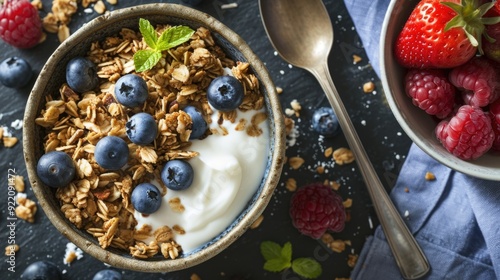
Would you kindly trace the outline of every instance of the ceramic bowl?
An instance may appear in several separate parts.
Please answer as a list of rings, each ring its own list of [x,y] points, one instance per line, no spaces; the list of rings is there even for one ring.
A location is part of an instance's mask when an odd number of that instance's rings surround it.
[[[209,15],[191,8],[174,4],[161,4],[157,3],[131,7],[113,11],[99,17],[84,25],[60,45],[50,57],[42,69],[29,98],[26,108],[24,120],[23,143],[25,160],[31,185],[40,205],[54,226],[73,243],[90,255],[106,263],[119,268],[148,272],[166,272],[184,269],[201,263],[218,254],[241,236],[261,214],[267,205],[279,180],[284,159],[285,142],[284,125],[282,113],[274,85],[264,65],[241,38],[227,27]],[[194,29],[202,26],[208,28],[219,46],[234,60],[249,62],[252,70],[259,80],[265,101],[270,132],[266,171],[256,192],[233,223],[211,241],[190,253],[182,254],[176,259],[165,259],[162,255],[146,260],[131,257],[129,252],[116,249],[102,249],[95,238],[83,230],[77,229],[63,214],[53,188],[44,185],[37,176],[36,169],[37,162],[43,153],[43,129],[34,122],[45,105],[46,96],[50,94],[59,95],[59,88],[65,80],[65,65],[74,56],[85,56],[92,42],[101,40],[111,35],[116,35],[124,26],[138,31],[140,17],[148,20],[153,23],[159,24],[186,25]]]
[[[405,93],[403,81],[404,80],[405,70],[397,62],[394,56],[394,43],[411,12],[418,2],[418,0],[399,1],[391,1],[386,14],[381,32],[380,51],[380,62],[381,78],[387,100],[396,119],[410,139],[425,152],[436,160],[452,169],[474,177],[496,181],[500,180],[500,156],[492,153],[488,153],[473,161],[464,161],[454,156],[447,151],[436,138],[434,130],[437,123],[434,119],[412,104],[411,100]]]

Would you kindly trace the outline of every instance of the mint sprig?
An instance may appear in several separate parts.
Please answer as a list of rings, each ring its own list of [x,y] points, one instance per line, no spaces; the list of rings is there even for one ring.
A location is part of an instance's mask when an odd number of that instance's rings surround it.
[[[263,241],[260,246],[261,253],[266,261],[264,264],[264,269],[271,272],[280,272],[286,269],[291,268],[294,272],[303,277],[309,279],[313,279],[319,277],[322,272],[322,267],[317,261],[311,258],[299,258],[292,260],[292,244],[288,242],[281,246],[277,243],[270,241]]]
[[[140,50],[135,53],[133,57],[136,72],[142,72],[151,69],[158,63],[161,58],[162,52],[179,45],[189,40],[195,31],[186,26],[175,26],[167,29],[158,37],[155,29],[148,20],[141,18],[139,21],[139,29],[146,43],[150,49]]]

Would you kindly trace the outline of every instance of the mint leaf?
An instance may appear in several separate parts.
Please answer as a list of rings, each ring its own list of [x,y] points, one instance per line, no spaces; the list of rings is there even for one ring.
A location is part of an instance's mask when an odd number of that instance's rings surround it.
[[[275,259],[280,259],[281,255],[282,249],[280,245],[274,242],[270,241],[265,241],[261,243],[260,247],[261,253],[266,261],[272,260]]]
[[[293,271],[299,275],[303,277],[308,279],[312,279],[316,278],[320,276],[322,272],[322,268],[320,264],[315,260],[310,258],[298,258],[293,261],[291,266]]]
[[[291,262],[292,258],[292,244],[289,242],[288,242],[284,244],[282,249],[281,252],[281,257],[285,260],[289,262]]]
[[[157,48],[158,37],[156,33],[155,29],[148,20],[141,18],[139,20],[139,29],[147,45],[154,50],[158,49]]]
[[[138,72],[142,72],[150,69],[156,65],[161,58],[161,52],[155,50],[151,50],[148,49],[144,50],[140,50],[135,53],[133,57],[134,61],[135,70]]]
[[[163,51],[179,45],[189,40],[195,31],[190,28],[186,26],[174,26],[164,31],[160,36],[157,43],[157,50]]]
[[[291,263],[286,261],[281,258],[276,258],[278,259],[273,259],[266,261],[266,263],[264,265],[264,269],[271,272],[280,272],[285,269],[290,267],[291,265]]]

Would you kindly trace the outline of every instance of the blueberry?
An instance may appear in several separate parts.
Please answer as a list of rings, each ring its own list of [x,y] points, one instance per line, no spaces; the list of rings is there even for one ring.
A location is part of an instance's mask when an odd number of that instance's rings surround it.
[[[161,205],[162,199],[161,195],[158,189],[153,184],[145,182],[140,184],[136,186],[132,192],[131,197],[131,202],[135,209],[141,213],[146,214],[150,214],[155,212],[159,209]]]
[[[12,88],[21,88],[27,85],[33,75],[32,69],[29,63],[25,59],[17,57],[11,57],[4,60],[0,63],[0,81],[4,86]]]
[[[320,107],[314,111],[312,118],[312,126],[315,131],[324,136],[330,137],[336,135],[339,131],[339,123],[337,118],[332,108],[328,107]]]
[[[56,188],[63,187],[70,183],[73,179],[75,175],[76,171],[73,161],[69,155],[63,152],[59,151],[53,151],[45,154],[40,158],[37,164],[37,174],[41,181],[45,184],[51,187]]]
[[[207,97],[209,104],[216,109],[224,112],[233,110],[239,107],[243,101],[244,95],[244,89],[242,85],[239,80],[232,76],[226,75],[214,78],[207,89]]]
[[[122,278],[122,277],[121,273],[115,270],[111,269],[104,269],[97,272],[92,279],[93,280],[121,280]]]
[[[126,124],[126,133],[129,139],[134,143],[140,145],[147,145],[152,143],[156,137],[158,129],[155,121],[153,116],[147,113],[142,112],[136,114],[132,116]]]
[[[94,63],[88,59],[83,57],[75,57],[69,61],[66,67],[66,80],[69,87],[75,91],[79,93],[83,93],[95,89],[98,85],[99,81],[98,79],[96,67]]]
[[[190,139],[197,139],[204,135],[207,129],[207,124],[202,114],[196,107],[192,106],[186,106],[183,110],[189,115],[193,123],[192,126],[192,131],[190,135]]]
[[[58,267],[54,263],[47,261],[36,261],[38,262],[31,263],[24,271],[21,276],[21,279],[26,280],[61,280],[62,278],[61,273]]]
[[[164,166],[161,173],[161,178],[163,182],[169,189],[176,190],[183,190],[188,188],[192,183],[194,175],[194,171],[191,165],[187,161],[181,160],[169,160]]]
[[[118,102],[125,106],[130,107],[138,107],[142,105],[146,100],[148,96],[148,88],[146,83],[144,79],[137,75],[133,74],[128,74],[119,78],[115,85],[114,91]]]
[[[95,159],[98,164],[102,167],[106,169],[117,170],[123,167],[128,161],[129,155],[129,151],[127,143],[121,138],[116,136],[106,136],[99,140],[95,147],[94,154]]]

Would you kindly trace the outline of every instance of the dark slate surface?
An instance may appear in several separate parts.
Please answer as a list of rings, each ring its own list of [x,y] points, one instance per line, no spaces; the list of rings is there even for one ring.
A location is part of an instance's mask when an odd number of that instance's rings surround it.
[[[310,118],[315,108],[329,105],[317,81],[306,71],[289,65],[277,55],[266,36],[259,13],[257,1],[236,0],[238,8],[222,10],[219,5],[233,2],[226,0],[205,0],[197,8],[214,16],[238,33],[250,46],[266,65],[276,85],[284,89],[280,97],[283,109],[290,108],[290,102],[295,99],[302,105],[301,117],[293,117],[299,133],[287,150],[287,156],[301,156],[307,161],[299,170],[293,170],[285,164],[280,184],[264,214],[264,221],[258,229],[250,230],[226,250],[207,262],[184,271],[158,274],[148,274],[121,270],[125,279],[189,279],[194,272],[204,279],[232,279],[235,275],[248,279],[301,279],[290,271],[279,273],[266,272],[263,268],[264,261],[259,252],[259,244],[266,239],[282,244],[289,241],[293,244],[293,257],[311,257],[319,261],[324,269],[320,279],[334,279],[338,277],[349,277],[351,268],[347,266],[347,254],[359,254],[366,237],[371,234],[378,223],[365,187],[355,164],[336,166],[324,158],[323,151],[328,147],[336,148],[348,145],[342,135],[329,139],[320,138],[310,127]],[[8,176],[14,173],[25,177],[27,197],[36,201],[28,181],[22,154],[22,129],[16,129],[15,121],[22,120],[28,95],[38,73],[49,56],[58,45],[56,35],[50,34],[45,42],[31,50],[19,50],[0,42],[0,60],[13,56],[25,57],[34,68],[35,76],[27,86],[19,91],[0,86],[0,124],[21,141],[14,148],[6,148],[0,145],[0,210],[0,248],[7,246],[11,235],[22,249],[15,255],[14,273],[9,271],[8,257],[4,256],[0,266],[1,279],[18,279],[27,265],[38,260],[51,260],[64,272],[64,279],[91,279],[95,273],[107,266],[88,255],[68,266],[63,263],[67,240],[53,227],[40,208],[33,224],[18,219],[12,231],[6,226],[10,222],[8,208]],[[332,76],[370,158],[387,190],[391,188],[411,142],[397,123],[385,101],[381,83],[371,68],[352,22],[342,1],[329,0],[325,2],[334,26],[335,44],[330,56],[330,65]],[[344,199],[352,198],[351,219],[343,232],[333,234],[335,239],[351,240],[352,244],[342,253],[334,253],[319,242],[302,235],[293,228],[288,214],[288,210],[291,193],[285,189],[284,182],[289,178],[295,178],[299,186],[316,181],[336,180],[341,183],[340,193]],[[86,14],[81,8],[73,17],[69,28],[73,31],[92,18],[97,17],[96,13]],[[155,1],[121,0],[117,6],[106,5],[110,10]],[[363,93],[362,84],[372,80],[376,85],[375,93]],[[323,174],[315,173],[317,164],[326,164],[328,172]],[[357,64],[353,64],[352,54],[360,55],[364,59]],[[44,10],[42,16],[50,9],[51,1],[43,0]],[[156,1],[178,3],[180,1]]]

